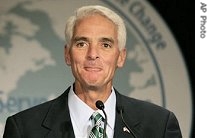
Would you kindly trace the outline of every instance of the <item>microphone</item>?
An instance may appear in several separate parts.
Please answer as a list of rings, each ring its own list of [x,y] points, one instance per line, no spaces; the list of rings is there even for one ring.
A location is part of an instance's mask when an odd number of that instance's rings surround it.
[[[137,138],[133,131],[132,130],[128,125],[124,119],[123,114],[124,110],[122,106],[117,106],[117,109],[120,114],[122,120],[124,124],[130,132],[133,137],[136,138]]]
[[[102,101],[98,100],[98,102],[97,100],[95,104],[98,109],[102,110],[102,112],[103,112],[105,116],[104,125],[103,137],[105,138],[106,136],[106,132],[107,120],[107,116],[104,110],[105,106],[104,108],[104,103]]]

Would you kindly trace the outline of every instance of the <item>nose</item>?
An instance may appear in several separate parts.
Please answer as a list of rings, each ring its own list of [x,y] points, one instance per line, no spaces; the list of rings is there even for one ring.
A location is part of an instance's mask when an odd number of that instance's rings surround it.
[[[91,45],[88,47],[87,56],[87,58],[91,60],[95,60],[95,59],[99,58],[99,51],[96,45],[95,46]]]

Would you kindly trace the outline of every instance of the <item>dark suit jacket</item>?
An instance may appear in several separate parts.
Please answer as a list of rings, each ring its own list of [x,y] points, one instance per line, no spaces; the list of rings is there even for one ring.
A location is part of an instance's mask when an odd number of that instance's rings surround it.
[[[53,100],[18,113],[12,116],[7,119],[4,133],[3,138],[75,138],[74,133],[69,113],[68,102],[68,97],[69,87],[62,95],[57,98]],[[178,122],[176,118],[173,113],[161,107],[157,106],[153,104],[138,100],[127,97],[120,94],[116,91],[117,102],[115,107],[117,111],[116,112],[116,117],[114,135],[115,138],[130,138],[134,137],[129,133],[123,130],[123,127],[125,127],[118,109],[123,109],[123,113],[124,119],[128,125],[132,130],[135,134],[137,138],[182,138],[181,133]]]

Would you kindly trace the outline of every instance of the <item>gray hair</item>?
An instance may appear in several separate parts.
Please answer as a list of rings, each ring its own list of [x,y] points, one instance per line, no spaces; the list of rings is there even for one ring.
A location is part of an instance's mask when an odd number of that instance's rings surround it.
[[[91,15],[95,14],[99,14],[103,16],[104,16],[110,20],[116,25],[118,33],[118,45],[120,50],[123,50],[121,49],[125,48],[126,42],[126,28],[123,19],[117,14],[113,11],[105,7],[97,5],[93,6],[85,6],[78,9],[76,11],[75,15],[70,17],[67,21],[65,31],[65,38],[68,45],[71,45],[71,39],[72,39],[75,27],[77,21]]]

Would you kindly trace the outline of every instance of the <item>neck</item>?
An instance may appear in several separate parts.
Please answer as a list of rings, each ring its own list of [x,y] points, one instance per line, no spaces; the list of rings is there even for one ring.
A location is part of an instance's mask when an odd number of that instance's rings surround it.
[[[97,100],[102,100],[100,101],[105,102],[107,100],[111,93],[112,85],[108,85],[104,87],[100,87],[100,88],[92,86],[86,87],[83,86],[78,83],[75,82],[74,87],[74,91],[77,96],[90,107],[95,110],[97,110],[97,106],[96,108],[95,104]]]

